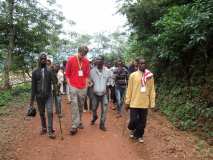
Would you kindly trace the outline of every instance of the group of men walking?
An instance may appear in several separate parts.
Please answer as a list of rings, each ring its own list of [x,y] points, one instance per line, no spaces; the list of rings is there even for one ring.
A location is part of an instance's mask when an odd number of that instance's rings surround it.
[[[61,94],[64,94],[64,90],[62,86],[66,78],[68,100],[70,102],[71,118],[70,134],[75,135],[79,130],[84,128],[82,120],[86,97],[88,96],[90,102],[89,107],[92,111],[91,125],[94,125],[98,117],[97,111],[100,104],[101,110],[99,127],[102,131],[106,131],[106,118],[110,100],[115,107],[111,109],[117,109],[117,118],[122,117],[122,113],[126,108],[126,111],[130,110],[130,118],[128,126],[130,133],[130,138],[138,139],[139,142],[143,142],[143,136],[148,112],[148,108],[153,108],[155,105],[155,91],[153,74],[146,68],[145,59],[138,59],[137,63],[130,67],[126,67],[121,60],[117,61],[116,66],[112,66],[108,63],[106,64],[103,56],[96,57],[92,65],[86,57],[89,50],[85,45],[78,48],[78,52],[74,55],[69,57],[65,66],[61,71],[60,66],[50,67],[47,66],[47,57],[44,53],[40,55],[38,68],[32,72],[32,92],[30,105],[33,106],[35,98],[36,99],[41,121],[42,131],[41,129],[41,134],[48,134],[49,138],[55,138],[55,135],[53,127],[53,110],[52,103],[54,98],[56,109],[56,113],[61,116]],[[45,107],[47,112],[48,125],[46,125]],[[63,73],[66,75],[64,79]],[[123,107],[125,102],[125,108]]]

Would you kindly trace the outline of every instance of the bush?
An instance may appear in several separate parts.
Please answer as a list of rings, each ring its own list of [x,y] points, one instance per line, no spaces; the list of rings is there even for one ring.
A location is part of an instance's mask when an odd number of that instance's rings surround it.
[[[208,106],[208,104],[206,100],[200,96],[200,87],[192,87],[191,92],[188,96],[185,87],[181,88],[178,84],[178,87],[173,81],[173,85],[166,84],[162,84],[157,86],[157,106],[159,106],[160,111],[165,114],[172,123],[178,128],[182,130],[200,131],[204,132],[206,137],[210,137],[212,135],[213,125],[212,127],[213,113],[213,108]],[[168,90],[168,86],[173,86],[169,89]]]
[[[20,94],[29,93],[30,91],[30,86],[31,88],[30,84],[22,84],[17,86],[16,86],[9,90],[0,91],[0,107],[7,105],[9,101],[13,99],[13,97],[16,97],[22,95]]]
[[[6,90],[8,91],[1,91],[0,94],[0,107],[6,105],[8,101],[12,99],[12,95],[10,90]]]

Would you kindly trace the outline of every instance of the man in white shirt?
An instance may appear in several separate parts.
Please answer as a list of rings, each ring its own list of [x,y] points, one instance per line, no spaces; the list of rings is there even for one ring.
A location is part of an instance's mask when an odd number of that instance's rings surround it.
[[[97,66],[92,69],[90,75],[90,79],[93,84],[93,94],[94,92],[93,99],[93,115],[91,123],[91,125],[94,125],[98,117],[97,115],[97,111],[99,103],[101,103],[101,112],[100,125],[100,129],[104,131],[106,131],[105,123],[106,119],[106,115],[108,110],[108,106],[107,89],[107,83],[109,82],[110,76],[109,72],[107,70],[104,66],[104,59],[102,56],[98,56],[100,57],[97,57],[96,62]]]

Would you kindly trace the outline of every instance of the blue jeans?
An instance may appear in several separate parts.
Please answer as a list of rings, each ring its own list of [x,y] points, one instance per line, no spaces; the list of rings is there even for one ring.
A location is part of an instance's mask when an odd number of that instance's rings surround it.
[[[61,96],[54,96],[55,105],[56,113],[57,114],[61,114]]]
[[[123,104],[123,100],[125,91],[125,88],[119,86],[115,86],[115,92],[117,105],[117,109],[118,113],[121,113]]]
[[[53,109],[52,100],[52,96],[47,97],[49,98],[37,98],[36,101],[37,99],[37,104],[40,116],[41,123],[42,129],[47,129],[48,129],[48,132],[52,132],[53,130]],[[47,111],[48,127],[49,128],[47,128],[46,123],[45,109],[45,107]]]

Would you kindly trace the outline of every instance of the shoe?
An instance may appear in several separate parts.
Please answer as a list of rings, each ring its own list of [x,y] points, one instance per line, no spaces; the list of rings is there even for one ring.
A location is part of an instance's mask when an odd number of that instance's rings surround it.
[[[134,137],[134,131],[132,130],[130,130],[129,135],[129,137],[133,139]]]
[[[75,135],[77,132],[78,131],[77,128],[71,128],[70,133],[70,135]]]
[[[84,129],[84,127],[82,123],[80,123],[78,127],[80,129]]]
[[[144,143],[144,141],[142,137],[140,138],[138,138],[138,142],[140,143]]]
[[[96,120],[98,119],[98,116],[96,116],[92,119],[91,124],[92,125],[94,125]]]
[[[99,128],[103,131],[107,131],[106,127],[104,125],[100,125],[100,127]]]
[[[40,131],[40,135],[45,135],[47,133],[47,129],[43,128],[45,129],[43,129]]]
[[[50,132],[49,131],[48,136],[50,139],[55,139],[56,137],[55,133],[54,132]]]

